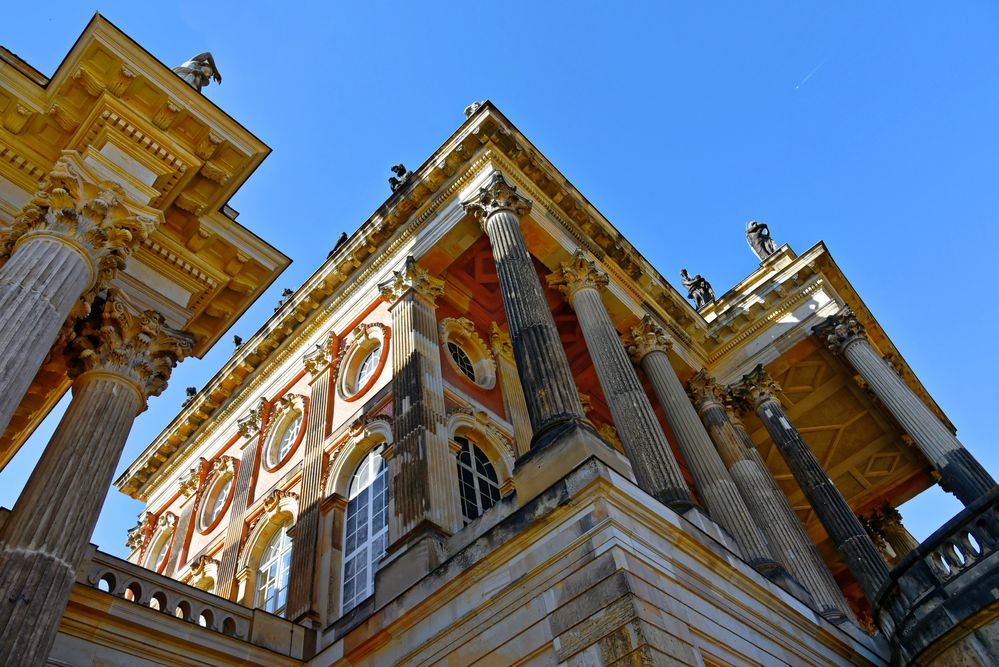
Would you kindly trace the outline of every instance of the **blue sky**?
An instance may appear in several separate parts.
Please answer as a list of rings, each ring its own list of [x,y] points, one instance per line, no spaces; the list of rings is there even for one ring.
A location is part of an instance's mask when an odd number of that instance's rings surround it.
[[[389,167],[399,161],[415,168],[463,121],[462,109],[473,100],[490,98],[670,281],[682,266],[708,277],[719,295],[757,266],[742,233],[749,218],[768,222],[775,238],[801,252],[822,239],[885,330],[958,428],[962,441],[993,473],[999,473],[999,455],[990,423],[999,368],[990,341],[998,320],[988,295],[998,241],[999,114],[999,9],[992,3],[753,2],[711,3],[389,3],[104,2],[101,12],[164,63],[174,67],[198,52],[211,50],[225,80],[205,93],[275,150],[231,202],[245,224],[295,261],[231,331],[247,338],[267,319],[283,287],[297,287],[319,265],[341,230],[352,231],[388,196]],[[0,41],[47,75],[52,73],[96,9],[79,2],[13,3],[5,9]],[[123,469],[177,413],[186,386],[202,387],[232,352],[228,336],[203,360],[188,360],[175,371],[170,387],[136,422],[119,466]],[[93,540],[105,551],[124,556],[124,536],[142,505],[112,490]],[[60,408],[0,474],[0,504],[11,507],[54,427]],[[901,508],[908,528],[922,539],[960,509],[953,497],[934,489]]]

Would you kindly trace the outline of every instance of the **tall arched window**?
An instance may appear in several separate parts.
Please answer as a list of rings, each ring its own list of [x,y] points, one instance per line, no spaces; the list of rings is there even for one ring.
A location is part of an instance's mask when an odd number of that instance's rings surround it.
[[[287,593],[292,547],[292,540],[288,534],[289,524],[282,524],[271,538],[263,549],[257,574],[257,597],[256,606],[272,614],[283,615],[287,601]]]
[[[460,493],[463,517],[466,524],[470,523],[480,516],[500,499],[499,482],[494,468],[485,453],[465,437],[458,436],[453,439],[461,446],[457,458]]]
[[[378,451],[373,451],[361,462],[350,483],[345,523],[343,583],[342,590],[342,613],[347,612],[373,593],[374,570],[386,550],[387,542],[387,466]]]

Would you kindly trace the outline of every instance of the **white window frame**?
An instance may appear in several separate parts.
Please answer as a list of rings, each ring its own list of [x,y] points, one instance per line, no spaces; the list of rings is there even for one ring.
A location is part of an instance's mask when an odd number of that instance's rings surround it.
[[[288,534],[289,524],[280,524],[273,536],[268,540],[261,553],[261,559],[256,572],[256,583],[255,606],[274,615],[282,616],[286,611],[292,548],[293,541]],[[265,561],[265,557],[276,540],[275,554]],[[268,599],[272,601],[271,608],[268,608]],[[283,604],[278,604],[281,600],[283,593]],[[268,595],[273,588],[273,596]]]
[[[379,447],[366,455],[352,476],[348,493],[348,504],[344,517],[344,542],[343,565],[341,569],[341,614],[347,613],[374,592],[374,572],[385,551],[388,538],[388,509],[387,464],[381,456]],[[366,519],[362,532],[353,515],[362,513]],[[348,551],[351,540],[352,519],[354,519],[353,531],[356,535],[352,549]],[[361,482],[365,486],[359,486],[358,481],[362,475],[367,477]],[[378,512],[382,515],[376,518]]]

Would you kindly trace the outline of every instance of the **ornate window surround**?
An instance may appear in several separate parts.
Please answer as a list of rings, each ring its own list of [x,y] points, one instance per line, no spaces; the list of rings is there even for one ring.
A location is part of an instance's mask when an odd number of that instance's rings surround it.
[[[257,590],[257,572],[264,549],[277,531],[294,525],[298,515],[298,495],[292,492],[275,489],[264,498],[262,511],[250,523],[247,529],[247,537],[241,550],[237,580],[241,581],[242,597],[236,601],[250,608],[255,607]]]
[[[488,413],[468,407],[457,407],[448,414],[447,430],[451,452],[457,457],[462,446],[455,441],[455,437],[464,437],[481,450],[489,460],[495,470],[499,483],[501,498],[505,498],[515,490],[513,479],[514,456],[511,450],[512,444],[508,443],[506,437],[493,425]]]
[[[240,462],[235,458],[223,455],[213,462],[207,476],[204,486],[205,490],[200,499],[200,506],[196,508],[198,532],[203,535],[211,533],[220,523],[225,516],[234,497],[236,474]],[[213,499],[227,479],[232,480],[227,492],[227,496],[217,515],[209,521],[207,515],[213,505]]]
[[[388,326],[378,323],[365,323],[357,326],[351,333],[349,343],[345,345],[335,364],[334,377],[337,393],[340,399],[346,402],[356,401],[366,394],[377,381],[387,361],[391,331]],[[370,352],[380,345],[380,354],[374,371],[362,386],[356,388],[351,386],[362,363]]]
[[[496,363],[486,344],[479,335],[473,322],[466,318],[453,318],[449,317],[441,320],[439,324],[439,334],[443,355],[454,370],[465,380],[483,389],[489,390],[494,388],[496,384]],[[455,344],[464,351],[472,363],[475,373],[475,380],[470,379],[457,364],[448,348],[448,342]]]
[[[294,455],[304,437],[308,415],[308,397],[298,394],[285,394],[275,404],[268,418],[267,430],[262,451],[261,464],[266,471],[273,472],[283,467]],[[272,452],[280,437],[298,415],[301,415],[301,422],[298,428],[298,432],[287,453],[279,459],[272,458]]]
[[[145,568],[162,574],[170,560],[171,553],[176,535],[176,515],[170,512],[164,512],[158,518],[156,523],[157,527],[149,540],[145,555]],[[161,549],[165,550],[163,554],[163,560],[157,568],[154,560]]]

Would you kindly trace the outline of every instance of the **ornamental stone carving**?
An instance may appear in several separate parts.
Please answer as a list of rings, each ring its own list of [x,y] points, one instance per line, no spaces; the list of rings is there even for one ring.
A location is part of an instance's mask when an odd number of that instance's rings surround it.
[[[496,363],[485,343],[479,335],[473,322],[466,318],[445,318],[439,322],[439,330],[440,342],[446,353],[446,357],[451,366],[463,376],[484,389],[492,389],[496,382]],[[460,348],[467,356],[472,365],[474,377],[469,377],[454,358],[449,342]]]
[[[201,458],[197,466],[193,467],[181,476],[179,483],[179,490],[183,498],[188,498],[198,492],[204,479],[204,474],[207,463],[207,459]]]
[[[714,403],[724,408],[725,391],[706,370],[702,368],[687,382],[687,390],[693,404],[699,413],[706,408]]]
[[[599,291],[608,285],[609,281],[607,274],[597,269],[595,263],[588,260],[581,250],[576,250],[569,262],[563,262],[558,269],[547,277],[548,284],[563,293],[570,302],[575,294],[580,290],[589,288]]]
[[[120,292],[112,288],[107,291],[102,303],[95,303],[95,311],[78,325],[78,331],[69,346],[68,363],[70,378],[75,378],[87,372],[98,372],[114,374],[131,381],[141,398],[144,410],[147,397],[158,395],[165,389],[173,367],[191,352],[195,338],[189,334],[167,326],[161,314],[151,310],[135,313]]]
[[[260,432],[261,425],[263,416],[267,408],[267,400],[263,397],[258,400],[258,404],[245,415],[237,421],[237,427],[240,433],[244,438],[249,439]]]
[[[238,465],[238,460],[232,456],[222,455],[217,458],[212,464],[206,476],[207,480],[219,476],[234,476],[236,468]]]
[[[494,354],[498,356],[504,356],[511,359],[513,358],[513,353],[512,342],[508,333],[502,330],[496,322],[490,323],[489,335],[491,348]]]
[[[307,371],[314,377],[326,369],[330,364],[332,360],[331,355],[331,343],[333,339],[332,333],[320,339],[303,357],[303,362]]]
[[[92,280],[85,293],[92,299],[98,291],[103,290],[124,266],[134,249],[153,232],[162,219],[161,213],[154,209],[137,205],[129,201],[123,188],[115,183],[98,179],[90,171],[76,152],[65,150],[53,168],[42,181],[39,189],[14,220],[12,225],[0,235],[0,259],[7,259],[17,246],[33,236],[44,236],[55,239],[76,249],[91,264]]]
[[[767,400],[779,402],[778,395],[781,390],[779,386],[764,369],[761,364],[754,368],[751,372],[744,375],[740,383],[732,387],[732,392],[735,398],[748,402],[754,409]]]
[[[821,338],[834,353],[842,353],[851,344],[857,341],[866,339],[866,329],[858,320],[854,312],[849,307],[845,307],[836,315],[830,316],[822,323],[812,329],[813,334]]]
[[[265,513],[273,513],[281,503],[282,500],[289,499],[297,502],[299,497],[297,493],[278,489],[275,489],[264,498],[263,503],[263,508]]]
[[[196,559],[191,563],[189,568],[193,578],[199,579],[203,577],[207,577],[216,578],[220,562],[212,558],[207,555],[203,554]]]
[[[672,348],[673,340],[666,333],[663,328],[656,323],[651,316],[645,315],[640,324],[632,328],[624,340],[625,347],[636,364],[648,354],[655,351],[660,351],[666,353]]]
[[[151,526],[155,519],[155,515],[147,510],[139,514],[136,525],[128,530],[125,546],[134,551],[141,548],[146,537],[146,533],[151,531]]]
[[[435,303],[437,298],[443,294],[444,288],[444,281],[433,277],[417,264],[415,257],[411,255],[406,258],[402,271],[394,271],[391,279],[378,285],[380,295],[391,304],[394,304],[407,293],[412,290],[431,303]]]
[[[532,206],[532,202],[518,193],[516,187],[508,183],[501,172],[496,171],[492,173],[488,184],[480,188],[478,193],[462,203],[463,209],[468,213],[472,213],[483,226],[490,216],[500,211],[507,210],[519,217],[529,212]]]

